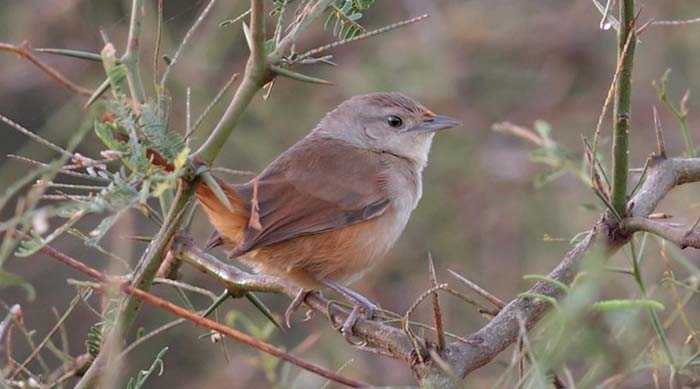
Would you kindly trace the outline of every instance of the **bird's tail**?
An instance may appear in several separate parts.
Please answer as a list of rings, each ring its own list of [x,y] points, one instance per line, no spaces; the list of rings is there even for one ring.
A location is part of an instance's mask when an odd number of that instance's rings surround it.
[[[230,208],[220,200],[209,186],[205,183],[200,181],[197,185],[196,190],[196,194],[197,198],[208,217],[211,223],[219,233],[224,243],[230,246],[235,246],[242,240],[244,231],[249,221],[249,212],[233,186],[220,179],[215,178],[218,184],[221,188],[228,199],[231,206]]]
[[[214,177],[219,186],[223,191],[228,199],[231,206],[230,208],[219,199],[206,182],[198,181],[196,188],[196,197],[208,216],[208,218],[219,234],[223,244],[231,245],[235,247],[242,238],[249,219],[249,212],[248,210],[233,186],[218,178]],[[165,171],[170,172],[174,171],[174,166],[158,152],[151,149],[146,149],[147,155],[154,165],[162,167]]]

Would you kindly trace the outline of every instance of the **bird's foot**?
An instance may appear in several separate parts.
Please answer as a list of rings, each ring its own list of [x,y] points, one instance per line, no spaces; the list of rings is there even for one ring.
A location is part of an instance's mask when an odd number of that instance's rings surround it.
[[[358,344],[358,343],[354,341],[355,335],[354,331],[354,327],[358,320],[362,309],[359,305],[355,305],[352,310],[346,319],[343,323],[340,328],[341,333],[348,343],[355,345],[361,345],[362,343]]]
[[[378,306],[362,295],[332,280],[324,280],[323,284],[339,293],[354,303],[352,310],[341,326],[339,328],[346,340],[354,345],[359,345],[351,340],[355,337],[354,331],[354,327],[360,317],[367,320],[373,319],[376,313],[380,309]],[[331,311],[331,307],[329,304],[328,311],[329,317],[332,318]]]
[[[284,315],[285,319],[285,323],[288,328],[291,328],[291,322],[292,316],[297,309],[303,304],[306,298],[310,294],[314,292],[309,290],[300,289],[300,290],[294,298],[286,310]]]
[[[351,344],[355,346],[365,346],[364,342],[357,342],[355,339],[357,338],[355,333],[354,328],[360,318],[367,320],[372,320],[379,307],[372,303],[366,304],[356,302],[349,314],[340,326],[334,328],[340,331],[344,338]],[[334,303],[330,302],[328,308],[328,316],[331,320],[331,322],[335,322],[333,317],[332,306]]]

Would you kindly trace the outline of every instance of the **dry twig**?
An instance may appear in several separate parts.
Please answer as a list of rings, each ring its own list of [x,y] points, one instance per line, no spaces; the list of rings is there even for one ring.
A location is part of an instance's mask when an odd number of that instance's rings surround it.
[[[111,278],[95,269],[61,252],[50,246],[46,245],[40,249],[42,253],[100,282],[98,291],[105,292],[116,286],[124,293],[131,295],[152,306],[160,308],[187,320],[198,326],[219,332],[239,342],[250,346],[326,378],[351,387],[364,387],[368,385],[352,379],[346,378],[326,369],[287,353],[281,349],[227,326],[203,317],[147,292],[133,287],[127,282],[122,282],[115,284]]]
[[[84,96],[89,96],[93,93],[89,90],[76,84],[67,78],[55,69],[37,58],[30,50],[27,42],[23,42],[20,46],[0,42],[0,51],[7,51],[12,52],[32,63],[44,72],[51,78],[66,88],[74,92]]]

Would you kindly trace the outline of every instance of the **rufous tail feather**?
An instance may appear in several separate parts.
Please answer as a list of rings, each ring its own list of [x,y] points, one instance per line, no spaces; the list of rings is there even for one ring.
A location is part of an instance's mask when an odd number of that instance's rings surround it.
[[[222,237],[226,244],[235,247],[242,238],[249,219],[249,212],[233,187],[222,180],[217,179],[219,185],[227,196],[232,208],[230,209],[218,199],[209,186],[202,182],[197,183],[196,194],[197,198],[212,224]]]

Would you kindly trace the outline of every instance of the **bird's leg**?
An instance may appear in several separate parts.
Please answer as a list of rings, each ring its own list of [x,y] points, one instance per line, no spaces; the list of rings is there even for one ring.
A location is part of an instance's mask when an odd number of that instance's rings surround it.
[[[205,251],[209,251],[215,248],[224,244],[225,243],[223,237],[217,232],[219,231],[214,230],[209,238],[205,247]]]
[[[334,281],[326,279],[322,281],[323,285],[339,293],[349,300],[353,302],[355,306],[348,317],[342,325],[341,330],[344,336],[348,339],[353,336],[353,328],[360,314],[360,310],[364,310],[364,317],[368,319],[372,319],[375,313],[380,308],[365,297],[358,293]]]
[[[302,304],[305,300],[307,296],[313,292],[309,290],[300,289],[288,307],[285,312],[285,323],[288,328],[291,328],[291,318],[293,314]]]

